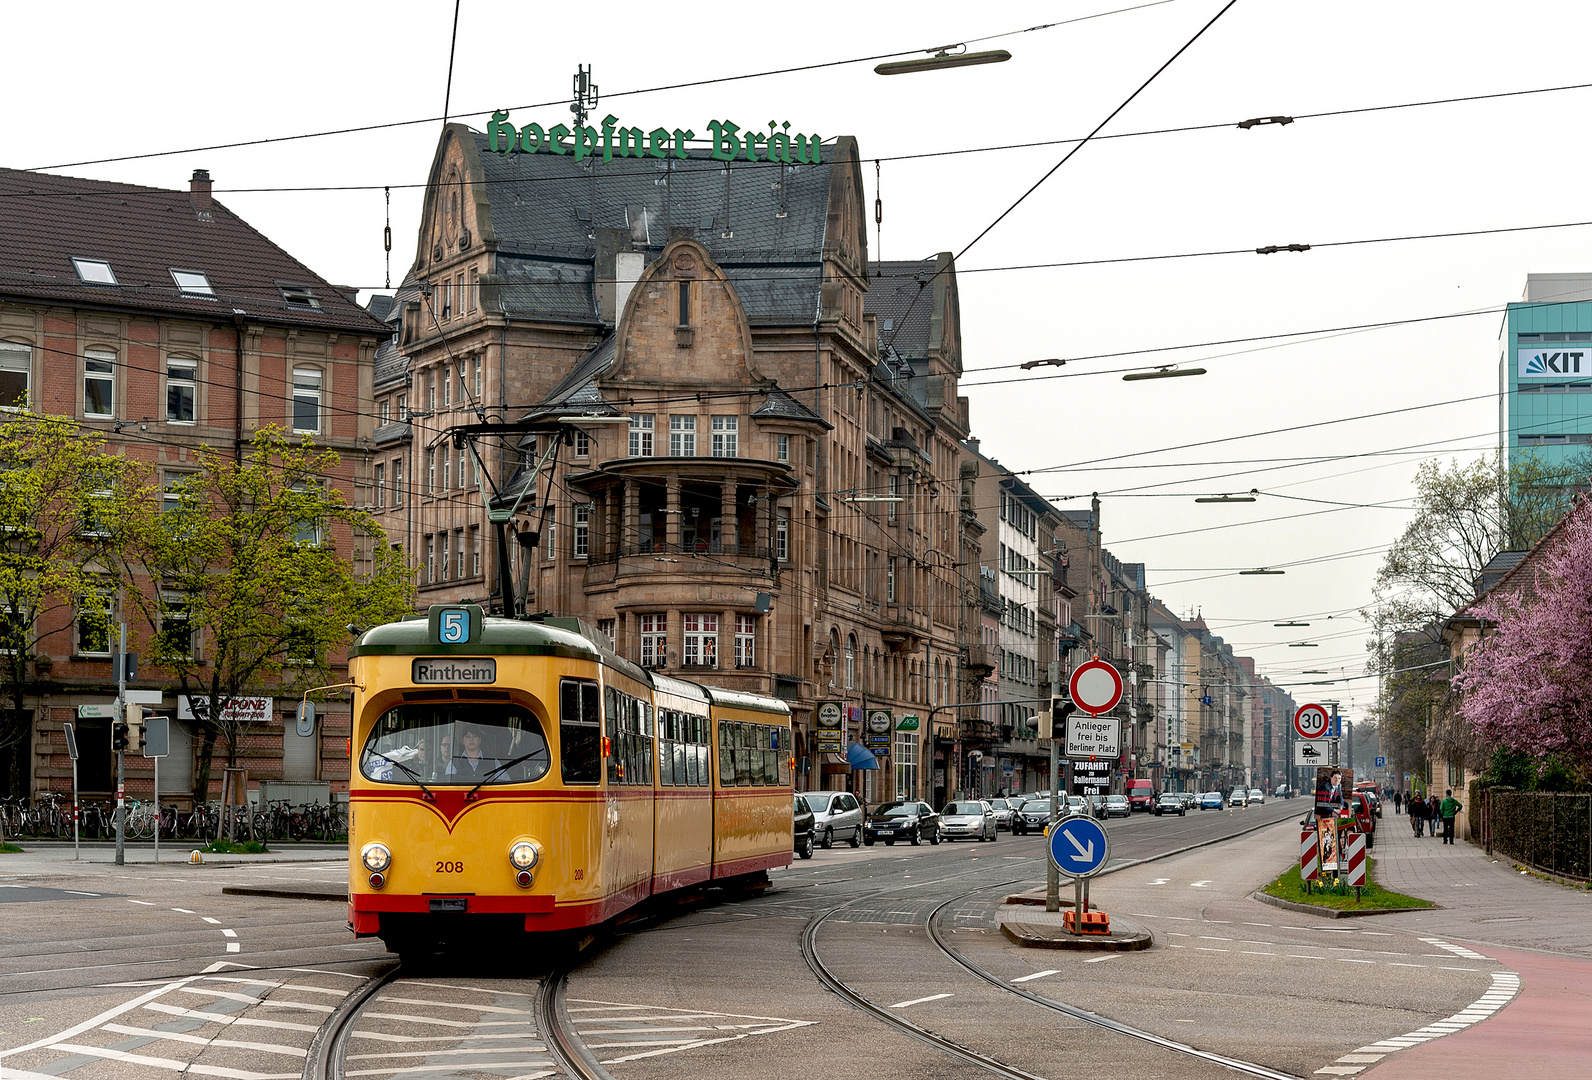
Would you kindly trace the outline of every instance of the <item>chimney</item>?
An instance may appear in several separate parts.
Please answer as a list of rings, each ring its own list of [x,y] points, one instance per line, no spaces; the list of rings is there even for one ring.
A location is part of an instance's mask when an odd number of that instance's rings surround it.
[[[212,179],[207,169],[194,169],[190,183],[190,200],[196,212],[202,217],[208,217],[211,205]]]

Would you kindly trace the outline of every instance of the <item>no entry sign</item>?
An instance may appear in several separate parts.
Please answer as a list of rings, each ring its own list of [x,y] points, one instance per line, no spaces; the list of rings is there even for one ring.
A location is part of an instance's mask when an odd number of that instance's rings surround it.
[[[1320,739],[1326,732],[1330,723],[1330,716],[1325,708],[1318,704],[1306,704],[1297,710],[1294,717],[1294,726],[1297,733],[1303,738],[1309,740]]]
[[[1109,712],[1120,702],[1123,692],[1122,678],[1112,665],[1096,658],[1077,666],[1068,682],[1072,700],[1080,710],[1093,714]]]

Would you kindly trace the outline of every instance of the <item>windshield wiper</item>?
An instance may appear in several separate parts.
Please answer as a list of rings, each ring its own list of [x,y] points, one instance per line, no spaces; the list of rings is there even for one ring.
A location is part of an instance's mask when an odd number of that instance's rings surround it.
[[[547,751],[543,748],[526,754],[500,765],[488,772],[478,784],[467,793],[465,797],[466,801],[473,800],[480,788],[508,769]]]
[[[435,801],[435,794],[424,784],[419,775],[402,762],[375,751],[366,751],[369,755],[384,760],[400,769],[422,789],[425,798],[429,801]]]

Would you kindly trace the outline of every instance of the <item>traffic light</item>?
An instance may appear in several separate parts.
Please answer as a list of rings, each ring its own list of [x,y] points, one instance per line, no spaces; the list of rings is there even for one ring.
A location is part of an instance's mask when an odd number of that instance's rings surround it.
[[[1065,737],[1065,719],[1078,709],[1075,704],[1067,698],[1059,695],[1052,697],[1049,711],[1038,714],[1039,726],[1038,738],[1043,739],[1057,739]]]
[[[126,705],[125,710],[126,722],[124,726],[124,735],[121,749],[127,749],[132,745],[136,745],[142,751],[144,743],[143,719],[145,710],[139,705]]]
[[[121,720],[114,720],[112,726],[112,746],[113,752],[125,752],[129,747],[129,728],[127,723]]]

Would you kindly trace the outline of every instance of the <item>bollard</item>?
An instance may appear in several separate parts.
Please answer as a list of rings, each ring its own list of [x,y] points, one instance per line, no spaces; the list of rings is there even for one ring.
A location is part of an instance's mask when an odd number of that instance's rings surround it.
[[[202,851],[195,849],[190,852],[188,860],[190,863],[195,865],[202,864]]]

